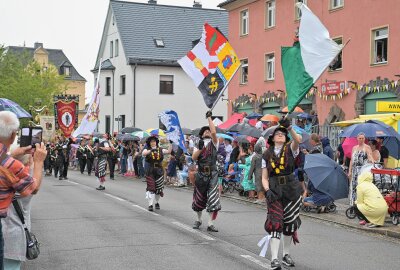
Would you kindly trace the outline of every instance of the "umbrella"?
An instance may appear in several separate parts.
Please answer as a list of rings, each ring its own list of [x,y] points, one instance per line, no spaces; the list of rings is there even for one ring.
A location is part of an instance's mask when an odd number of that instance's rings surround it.
[[[257,118],[264,116],[260,114],[255,112],[252,112],[252,113],[246,116],[245,118],[250,119],[259,119]]]
[[[0,111],[8,111],[12,112],[16,114],[18,118],[32,118],[32,115],[30,114],[18,104],[8,99],[4,98],[0,98]]]
[[[250,141],[248,137],[244,135],[239,135],[241,136],[238,136],[234,139],[239,143],[250,143]]]
[[[268,138],[274,131],[278,126],[279,125],[274,125],[276,126],[272,126],[266,129],[262,132],[262,136],[265,138]]]
[[[182,128],[182,131],[184,135],[192,135],[192,131],[193,132],[191,129],[187,128]],[[217,117],[216,119],[218,119]]]
[[[142,129],[135,127],[126,127],[122,129],[121,128],[120,133],[130,133],[138,131],[142,131]]]
[[[392,127],[380,121],[376,120],[368,120],[367,123],[374,123],[384,127],[385,131],[386,132],[390,134],[390,136],[384,138],[383,143],[383,144],[389,151],[389,155],[393,157],[398,160],[399,158],[400,160],[400,134],[395,131]]]
[[[257,138],[261,137],[261,131],[258,129],[254,127],[250,126],[242,128],[239,132],[241,135],[245,135]]]
[[[144,131],[137,131],[130,134],[141,139],[149,137],[151,135],[148,132]]]
[[[292,127],[296,133],[302,136],[301,144],[300,145],[304,148],[311,151],[312,147],[310,143],[310,137],[312,136],[303,129],[298,126],[294,125]],[[290,135],[289,133],[289,137],[291,137]]]
[[[134,136],[131,134],[122,134],[122,135],[119,139],[119,140],[126,141],[138,141],[141,139],[138,137]]]
[[[262,121],[269,122],[277,122],[281,119],[278,116],[270,114],[268,114],[264,115],[260,120]]]
[[[313,116],[307,113],[303,112],[299,113],[299,115],[298,113],[297,118],[308,119],[312,119],[313,117]]]
[[[307,154],[305,158],[305,162],[304,169],[308,177],[313,184],[316,189],[327,194],[334,199],[348,198],[347,197],[349,193],[349,188],[348,179],[345,173],[340,165],[331,159],[327,156],[323,154]]]
[[[150,135],[155,136],[165,136],[165,134],[163,130],[159,129],[154,129],[151,128],[146,130],[149,134],[150,132]]]
[[[358,144],[358,142],[356,138],[352,137],[350,138],[346,138],[342,144],[343,152],[344,150],[344,155],[349,158],[351,158],[352,154],[352,150],[354,146]]]
[[[285,107],[281,110],[278,112],[283,113],[288,113],[288,108],[287,106]],[[296,108],[292,111],[295,112],[303,112],[303,110],[299,107],[294,107]]]
[[[220,138],[228,139],[229,140],[233,141],[234,139],[234,138],[226,134],[218,133],[217,132],[217,137]]]
[[[215,118],[213,121],[213,122],[215,126],[219,126],[219,125],[223,124],[223,121],[218,118]]]
[[[252,126],[246,123],[237,123],[233,125],[229,128],[226,130],[233,132],[240,132],[242,129],[251,128]]]
[[[361,132],[365,134],[365,137],[372,138],[380,137],[393,136],[393,134],[391,134],[381,125],[374,123],[363,123],[361,124],[355,124],[346,128],[341,134],[340,137],[357,137],[357,135]]]

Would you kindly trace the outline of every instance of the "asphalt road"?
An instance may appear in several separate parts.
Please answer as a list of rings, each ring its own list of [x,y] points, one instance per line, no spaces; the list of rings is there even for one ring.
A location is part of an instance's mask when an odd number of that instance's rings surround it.
[[[69,180],[60,181],[52,177],[45,178],[39,193],[33,200],[32,213],[32,228],[41,243],[41,255],[37,260],[25,262],[23,269],[186,269],[269,269],[270,261],[258,256],[259,250],[257,243],[265,234],[263,227],[266,215],[265,210],[254,205],[223,198],[221,211],[215,224],[220,231],[216,233],[206,233],[206,225],[208,216],[204,213],[203,225],[200,231],[191,230],[195,215],[191,208],[192,195],[189,190],[183,189],[166,188],[165,197],[160,200],[161,209],[153,213],[148,212],[145,197],[145,184],[139,180],[127,179],[117,177],[115,181],[107,181],[105,191],[94,190],[98,184],[94,177],[83,176],[76,172],[70,172]],[[292,248],[292,256],[296,263],[296,269],[399,269],[400,241],[353,230],[308,218],[302,217],[303,224],[299,231],[300,243]]]

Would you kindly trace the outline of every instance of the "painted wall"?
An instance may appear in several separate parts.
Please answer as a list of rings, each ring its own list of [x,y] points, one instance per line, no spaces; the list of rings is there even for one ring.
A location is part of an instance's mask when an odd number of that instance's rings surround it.
[[[330,80],[340,81],[347,80],[354,81],[361,85],[375,79],[379,76],[383,79],[396,80],[395,74],[400,74],[400,25],[398,21],[398,12],[400,8],[400,1],[394,0],[377,1],[369,0],[344,0],[344,7],[336,10],[329,10],[330,0],[308,0],[309,7],[320,19],[330,32],[331,38],[342,37],[344,43],[351,37],[351,41],[343,51],[343,70],[333,72],[325,72],[315,86],[320,87],[321,83]],[[276,0],[276,26],[270,29],[265,29],[266,0],[253,1],[239,0],[232,4],[224,7],[229,10],[229,40],[241,59],[248,58],[249,64],[249,82],[245,85],[239,85],[239,71],[235,76],[230,84],[229,95],[232,101],[242,94],[257,93],[259,96],[268,91],[274,91],[285,88],[282,70],[280,64],[281,59],[280,54],[281,46],[292,46],[294,34],[299,24],[295,19],[294,0]],[[388,63],[381,65],[371,65],[371,29],[389,26],[388,55]],[[316,107],[321,123],[323,123],[333,105],[337,104],[345,113],[345,119],[355,118],[354,106],[356,98],[356,90],[349,95],[338,101],[324,101],[316,96]],[[264,54],[275,52],[275,81],[265,81],[265,61]],[[240,12],[244,9],[249,9],[249,17],[250,27],[248,36],[239,36]]]
[[[79,97],[79,104],[78,106],[80,111],[83,111],[85,108],[85,86],[86,82],[84,81],[75,81],[65,80],[65,83],[67,86],[66,94],[71,95],[78,95]],[[85,114],[84,112],[80,112],[78,116],[78,122],[80,123]]]

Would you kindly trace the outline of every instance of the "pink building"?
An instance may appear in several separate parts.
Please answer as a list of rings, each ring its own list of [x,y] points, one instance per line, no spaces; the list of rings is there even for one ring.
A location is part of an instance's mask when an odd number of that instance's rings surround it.
[[[323,75],[300,105],[305,111],[316,110],[321,124],[350,119],[360,114],[376,113],[376,101],[397,101],[400,95],[400,26],[398,17],[400,9],[400,0],[374,1],[370,0],[229,0],[218,5],[229,11],[229,40],[242,62],[242,66],[229,85],[229,112],[246,112],[275,113],[280,107],[285,106],[285,87],[281,64],[281,46],[292,46],[301,15],[294,3],[304,1],[328,29],[332,38],[339,43],[345,43],[351,39],[342,53]]]

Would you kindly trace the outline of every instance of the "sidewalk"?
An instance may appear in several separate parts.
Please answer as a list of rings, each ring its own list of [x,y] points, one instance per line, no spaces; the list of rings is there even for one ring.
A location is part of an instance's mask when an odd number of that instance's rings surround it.
[[[335,213],[323,213],[319,214],[313,211],[309,212],[305,212],[301,210],[300,214],[304,216],[327,222],[328,222],[354,229],[370,233],[374,233],[386,236],[395,238],[400,239],[400,225],[393,225],[391,219],[388,214],[385,223],[384,227],[374,228],[368,228],[368,227],[359,225],[359,221],[357,218],[353,219],[348,219],[345,214],[345,212],[348,207],[347,200],[343,199],[335,202],[337,209]],[[240,196],[237,192],[231,193],[227,192],[221,196],[223,197],[244,202],[251,204],[253,204],[258,207],[266,209],[266,205],[261,205],[249,200],[245,197]],[[181,189],[192,190],[192,186],[186,187],[177,187],[168,185],[167,187],[177,189]]]

